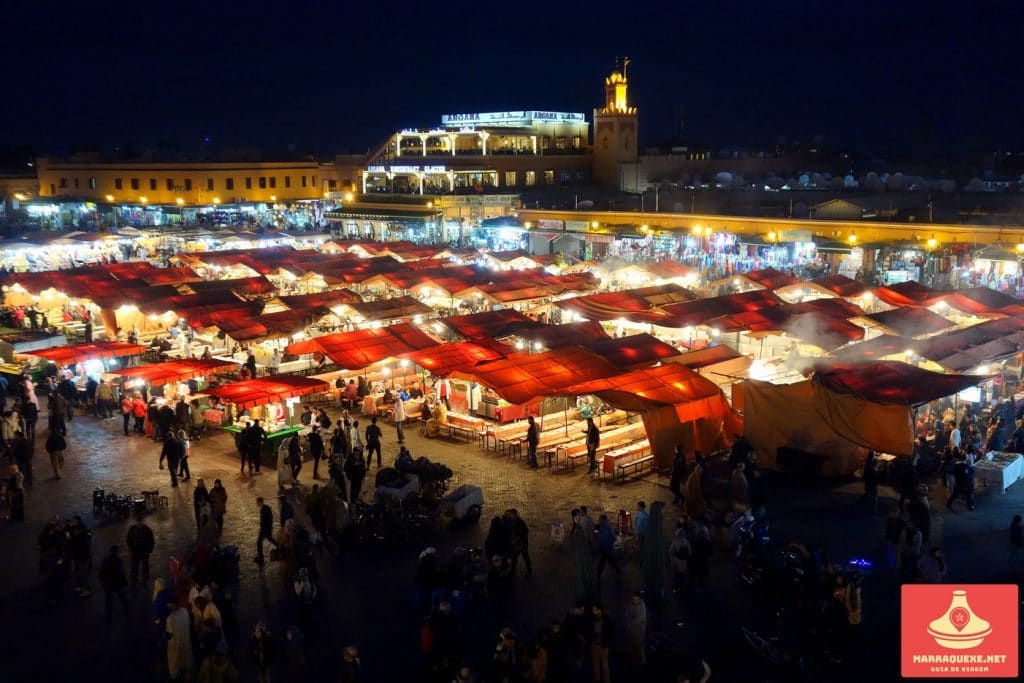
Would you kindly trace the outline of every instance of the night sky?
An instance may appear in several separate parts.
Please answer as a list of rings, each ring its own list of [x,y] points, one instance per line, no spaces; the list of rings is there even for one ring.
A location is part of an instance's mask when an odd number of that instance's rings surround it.
[[[1024,81],[1020,51],[1024,22],[1019,2],[814,2],[807,0],[648,3],[640,2],[259,2],[204,3],[138,1],[130,4],[51,2],[7,3],[0,52],[5,94],[0,111],[0,144],[32,144],[42,153],[99,145],[106,150],[126,141],[143,150],[163,139],[187,151],[215,150],[260,148],[273,152],[364,152],[396,129],[437,125],[442,113],[535,109],[591,112],[603,96],[601,81],[619,55],[629,55],[634,101],[640,107],[642,141],[651,145],[673,137],[678,106],[685,107],[685,139],[711,145],[770,146],[782,138],[809,142],[819,135],[827,146],[868,151],[907,147],[921,142],[953,150],[1024,143]]]

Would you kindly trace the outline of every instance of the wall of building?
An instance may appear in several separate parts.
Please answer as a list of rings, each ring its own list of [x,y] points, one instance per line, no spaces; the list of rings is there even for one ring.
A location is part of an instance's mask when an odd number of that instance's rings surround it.
[[[65,198],[101,202],[145,203],[156,204],[197,204],[257,202],[287,201],[317,199],[331,189],[330,180],[338,181],[355,175],[351,168],[335,165],[324,166],[316,162],[255,162],[238,163],[212,162],[133,163],[129,162],[87,163],[70,163],[41,158],[37,163],[40,197]]]
[[[640,192],[649,188],[653,182],[676,182],[684,176],[698,176],[707,183],[715,174],[724,171],[749,177],[764,177],[772,174],[785,176],[793,172],[793,161],[789,159],[763,158],[706,159],[691,159],[684,155],[641,155],[633,162],[623,162],[620,167],[621,189],[628,192]]]

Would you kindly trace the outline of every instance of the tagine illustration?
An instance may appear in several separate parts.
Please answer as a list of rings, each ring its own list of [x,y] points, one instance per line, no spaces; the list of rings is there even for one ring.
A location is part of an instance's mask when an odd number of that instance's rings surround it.
[[[979,646],[992,631],[991,624],[974,613],[967,600],[967,590],[958,589],[953,591],[951,603],[944,614],[930,623],[927,629],[928,634],[933,637],[939,646],[949,649],[971,649]]]

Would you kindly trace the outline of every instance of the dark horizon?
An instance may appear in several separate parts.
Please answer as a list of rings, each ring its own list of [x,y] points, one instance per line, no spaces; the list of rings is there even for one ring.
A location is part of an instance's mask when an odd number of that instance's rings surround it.
[[[729,145],[767,149],[784,140],[869,155],[883,152],[955,155],[984,149],[1015,148],[1024,143],[1024,125],[1015,114],[1024,102],[1015,70],[1016,7],[1001,1],[987,6],[984,16],[972,16],[953,3],[862,3],[853,11],[809,0],[796,0],[775,6],[743,2],[729,6],[648,4],[632,8],[600,0],[581,8],[558,6],[474,7],[471,13],[452,6],[345,7],[313,1],[282,14],[278,5],[256,1],[242,8],[145,5],[121,9],[48,6],[49,14],[29,5],[8,12],[9,35],[0,52],[10,71],[8,103],[0,114],[1,145],[30,144],[39,154],[62,154],[95,146],[107,152],[128,142],[139,151],[163,148],[194,154],[241,148],[300,154],[364,153],[397,129],[435,126],[443,113],[532,109],[584,112],[589,120],[602,99],[602,81],[622,54],[630,57],[631,98],[639,109],[641,144],[648,146],[678,139],[716,149]],[[676,112],[685,110],[685,127],[679,136]]]

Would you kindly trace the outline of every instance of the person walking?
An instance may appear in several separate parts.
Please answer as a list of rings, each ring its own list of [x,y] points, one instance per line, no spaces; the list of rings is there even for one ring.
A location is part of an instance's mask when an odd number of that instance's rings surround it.
[[[109,554],[104,558],[99,571],[99,579],[105,594],[105,618],[109,626],[112,620],[113,601],[116,594],[126,614],[128,613],[128,601],[126,593],[126,589],[128,582],[119,553],[119,549],[116,545],[110,547]]]
[[[697,461],[692,471],[686,481],[684,489],[684,506],[687,514],[694,519],[699,519],[704,517],[705,507],[702,484],[703,466],[701,462]]]
[[[67,402],[63,395],[55,391],[52,391],[48,403],[48,427],[51,432],[56,432],[66,436],[66,428],[65,417],[67,413]]]
[[[64,453],[67,444],[64,436],[57,432],[50,432],[45,443],[45,449],[48,453],[51,465],[56,479],[60,480],[62,478],[64,463]]]
[[[600,432],[592,417],[588,417],[586,421],[587,427],[585,431],[586,437],[586,445],[589,469],[589,473],[595,473],[598,467],[596,457],[597,452],[600,446]]]
[[[297,482],[302,466],[302,459],[301,444],[298,435],[294,435],[289,439],[287,447],[289,462],[291,469],[292,479]]]
[[[606,514],[600,514],[597,529],[597,548],[598,552],[597,579],[599,584],[606,564],[610,565],[614,571],[617,577],[621,576],[621,570],[614,555],[614,549],[616,537],[615,532],[610,523]]]
[[[209,500],[212,518],[217,527],[219,533],[223,533],[224,520],[228,495],[220,479],[215,479],[214,486],[209,492]]]
[[[164,460],[166,459],[171,481],[171,487],[178,487],[178,481],[177,474],[180,464],[180,445],[173,434],[168,433],[164,441],[159,460],[159,469],[164,469]]]
[[[400,444],[404,444],[404,429],[403,424],[406,418],[404,402],[399,396],[394,403],[393,415],[395,423],[398,442]]]
[[[748,491],[749,493],[749,484],[744,472],[746,465],[743,461],[736,464],[731,477],[732,502],[734,510],[741,512],[745,511],[749,506]]]
[[[180,466],[179,477],[184,481],[189,481],[191,477],[189,466],[189,462],[191,445],[186,431],[182,429],[177,431],[177,440],[179,445],[180,455]],[[170,432],[174,430],[167,430]]]
[[[143,583],[148,583],[150,571],[149,558],[155,547],[155,540],[153,531],[144,521],[143,517],[138,515],[135,524],[129,527],[126,538],[126,544],[129,550],[131,567],[131,582],[133,586],[137,583],[141,569]]]
[[[22,404],[21,411],[21,415],[24,422],[25,431],[25,435],[29,442],[34,443],[36,432],[36,426],[38,419],[38,407],[37,403],[27,401]]]
[[[673,494],[673,503],[677,505],[682,505],[684,501],[684,496],[681,488],[686,476],[686,466],[685,455],[681,444],[676,446],[672,466],[670,484],[670,489]]]
[[[539,430],[532,415],[528,417],[528,429],[524,440],[527,445],[528,455],[528,463],[530,467],[535,469],[539,467],[537,460],[537,452],[539,444]]]
[[[649,522],[649,514],[645,501],[639,501],[637,504],[637,510],[634,514],[632,524],[634,533],[638,541],[638,548],[641,554],[641,561],[646,539]]]
[[[258,682],[263,683],[270,683],[272,671],[277,661],[277,648],[272,636],[263,622],[258,622],[254,628],[249,643],[249,652],[258,673]]]
[[[133,413],[132,399],[129,396],[125,395],[121,398],[120,404],[120,408],[123,421],[123,428],[124,436],[128,436],[129,432],[130,424]]]
[[[896,569],[897,578],[901,580],[914,578],[921,552],[922,544],[922,535],[912,521],[908,521],[901,532],[899,550],[899,556]]]
[[[33,451],[32,445],[19,429],[15,434],[14,439],[11,445],[11,455],[16,463],[17,467],[24,476],[24,483],[28,486],[32,486],[34,481],[32,465]]]
[[[529,553],[529,529],[526,523],[519,515],[514,507],[505,512],[504,516],[507,529],[508,542],[511,564],[511,574],[515,577],[519,557],[522,556],[526,569],[526,580],[532,579],[532,564]]]
[[[641,592],[635,591],[632,596],[626,611],[626,623],[628,647],[631,657],[633,666],[635,671],[642,671],[646,661],[645,651],[646,647],[647,611]]]
[[[258,497],[256,501],[259,511],[259,529],[257,543],[257,553],[255,561],[262,564],[264,561],[263,540],[269,540],[277,549],[278,543],[273,537],[273,515],[272,510],[269,505],[266,505],[262,497]]]
[[[352,449],[344,465],[344,473],[349,482],[349,500],[353,503],[359,501],[362,487],[366,475],[367,467],[366,462],[363,460],[361,451],[357,453],[355,449]]]
[[[362,459],[365,449],[363,439],[360,432],[358,420],[353,420],[347,434],[348,452],[358,458]]]
[[[204,508],[208,508],[210,500],[209,492],[203,479],[199,479],[193,494],[193,503],[196,522],[197,532],[202,528],[202,519],[204,512]]]
[[[94,416],[99,419],[110,420],[113,416],[112,410],[114,396],[112,386],[101,378],[96,389],[94,412]]]
[[[877,510],[878,494],[878,476],[877,457],[874,451],[869,451],[864,465],[863,472],[864,491],[863,498],[869,505],[873,515]]]
[[[309,450],[313,461],[313,478],[318,480],[318,469],[320,461],[324,454],[324,443],[318,427],[314,425],[308,437]]]
[[[371,466],[373,453],[376,452],[377,456],[377,466],[379,469],[382,465],[381,443],[382,433],[380,428],[377,424],[377,417],[373,416],[365,431],[367,456],[366,462],[367,470]]]
[[[67,526],[68,544],[73,564],[73,588],[79,596],[84,597],[91,595],[91,588],[89,578],[93,563],[91,542],[93,534],[85,525],[80,516],[75,516]]]
[[[595,683],[610,683],[609,655],[611,646],[614,641],[614,628],[612,620],[604,613],[601,605],[593,605],[591,610],[593,630],[592,629],[590,644],[593,679]]]
[[[260,473],[262,447],[266,438],[266,433],[260,425],[260,420],[256,419],[246,433],[247,440],[246,445],[246,454],[248,459],[249,469],[249,473],[252,474],[254,469],[256,474]]]
[[[955,481],[955,486],[947,501],[947,508],[953,512],[953,504],[958,496],[963,496],[967,505],[968,510],[975,510],[973,497],[974,479],[974,465],[966,458],[962,458],[954,464],[953,470]]]
[[[135,434],[140,435],[145,435],[145,424],[148,413],[148,407],[142,398],[141,393],[136,392],[132,400],[132,415],[134,419],[133,429]]]
[[[189,612],[184,604],[172,597],[167,604],[168,615],[166,620],[165,631],[167,642],[167,661],[170,680],[178,682],[186,681],[193,666],[193,652]]]

